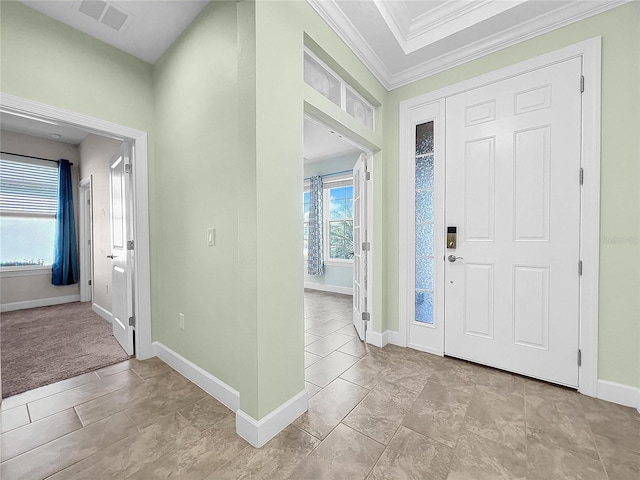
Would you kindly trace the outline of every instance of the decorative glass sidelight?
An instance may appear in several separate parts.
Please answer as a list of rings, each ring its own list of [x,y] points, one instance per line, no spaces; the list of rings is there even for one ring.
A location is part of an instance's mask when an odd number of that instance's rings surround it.
[[[433,181],[434,177],[434,135],[433,120],[416,126],[415,174],[415,320],[420,323],[433,324],[433,257],[434,235]]]

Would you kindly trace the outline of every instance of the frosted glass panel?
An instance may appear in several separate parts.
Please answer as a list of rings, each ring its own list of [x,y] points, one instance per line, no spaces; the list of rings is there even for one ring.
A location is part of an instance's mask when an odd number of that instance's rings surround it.
[[[416,259],[416,288],[421,289],[432,291],[433,289],[433,261],[431,257],[422,257]]]
[[[346,88],[346,111],[352,116],[369,128],[373,130],[373,109],[355,94],[350,88]]]
[[[433,153],[428,155],[419,157],[416,157],[416,188],[433,188],[433,169],[434,171],[433,162]]]
[[[433,225],[429,224],[422,224],[420,225],[416,225],[416,257],[427,256],[433,256]]]
[[[422,323],[433,324],[433,296],[432,292],[416,291],[415,296],[415,320]]]
[[[317,91],[337,105],[341,106],[341,85],[339,80],[331,74],[310,56],[305,53],[304,60],[304,82],[309,85]]]
[[[416,126],[415,177],[415,292],[416,297],[415,308],[415,320],[422,323],[433,324],[433,263],[434,221],[433,187],[434,183],[434,126],[432,121]]]
[[[432,191],[428,190],[416,190],[416,223],[422,223],[433,222],[433,198]]]

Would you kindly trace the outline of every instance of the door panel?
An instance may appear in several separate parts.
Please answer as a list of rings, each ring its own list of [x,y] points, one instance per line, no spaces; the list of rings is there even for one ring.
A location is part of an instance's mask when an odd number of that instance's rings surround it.
[[[353,275],[353,314],[352,321],[361,341],[365,338],[365,325],[362,317],[363,313],[367,311],[366,277],[367,273],[367,252],[362,249],[362,243],[367,241],[366,232],[366,220],[367,216],[366,207],[366,158],[364,154],[361,154],[353,170],[353,236],[354,240]]]
[[[130,164],[130,154],[129,146],[123,143],[118,153],[112,159],[110,163],[110,196],[111,218],[111,253],[110,257],[112,262],[112,304],[113,334],[125,351],[130,355],[134,354],[133,333],[133,327],[129,325],[129,318],[133,315],[132,294],[132,272],[131,251],[127,249],[127,241],[129,237],[128,226],[130,202],[130,188],[129,175],[126,171],[126,166]]]
[[[579,274],[579,262],[581,99],[579,84],[582,66],[581,59],[577,58],[451,97],[446,100],[446,225],[459,227],[457,250],[447,250],[446,254],[461,257],[445,263],[445,354],[566,385],[577,386],[578,378]]]

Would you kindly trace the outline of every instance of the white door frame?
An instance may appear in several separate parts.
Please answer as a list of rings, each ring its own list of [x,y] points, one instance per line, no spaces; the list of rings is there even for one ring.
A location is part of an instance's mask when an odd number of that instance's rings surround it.
[[[304,112],[303,118],[312,122],[321,127],[331,131],[338,131],[344,140],[364,152],[365,158],[366,168],[370,175],[370,179],[365,183],[366,187],[367,215],[365,228],[368,233],[367,241],[370,243],[367,255],[367,261],[368,265],[367,276],[367,308],[370,315],[369,325],[367,327],[366,342],[375,346],[383,347],[383,338],[381,333],[373,331],[374,319],[374,301],[373,297],[374,287],[374,277],[373,260],[376,253],[376,246],[374,240],[373,189],[373,151],[356,140],[357,135],[349,129],[340,124],[340,127],[336,126],[331,126],[310,113]]]
[[[582,355],[582,364],[579,370],[578,390],[585,395],[596,396],[598,379],[598,322],[600,203],[601,54],[601,37],[596,37],[573,45],[407,100],[400,103],[399,182],[404,188],[400,189],[399,236],[399,270],[407,273],[411,256],[409,248],[413,241],[409,234],[409,213],[415,197],[414,188],[409,182],[412,166],[412,147],[406,139],[410,133],[412,111],[433,103],[440,102],[447,97],[471,90],[573,58],[582,57],[585,86],[582,98],[582,137],[581,141],[582,167],[585,173],[581,197],[580,257],[584,265],[580,288],[580,322],[579,345]],[[409,314],[414,299],[412,279],[407,275],[399,275],[399,320],[398,343],[407,347]],[[444,355],[444,332],[442,332],[441,349],[434,353]],[[443,323],[444,318],[435,319]],[[438,120],[444,123],[444,116]]]
[[[93,191],[92,178],[92,174],[88,177],[81,180],[79,184],[79,254],[80,274],[79,278],[80,286],[80,302],[93,301],[93,248],[94,244],[93,235],[93,217],[92,213],[93,199],[92,195]],[[87,230],[90,232],[87,236]]]
[[[148,141],[146,132],[75,112],[12,95],[0,92],[0,110],[25,116],[67,124],[87,130],[95,134],[131,142],[133,146],[133,181],[134,225],[133,238],[135,239],[136,251],[134,263],[134,313],[136,320],[136,330],[135,349],[137,358],[144,359],[154,356],[151,343],[151,307],[150,284],[149,227],[148,194]]]

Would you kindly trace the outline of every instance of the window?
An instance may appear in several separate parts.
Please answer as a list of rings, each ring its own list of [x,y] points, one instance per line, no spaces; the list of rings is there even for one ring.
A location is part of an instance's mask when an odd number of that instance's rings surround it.
[[[304,217],[304,258],[306,262],[308,255],[309,226],[309,219],[310,199],[310,195],[309,186],[305,184],[305,190],[303,195]]]
[[[341,78],[312,53],[306,49],[304,56],[304,81],[309,85],[336,105],[370,129],[374,131],[374,107],[368,102]]]
[[[1,158],[0,163],[0,267],[22,267],[51,265],[53,262],[58,179],[57,169],[55,165],[44,162],[20,162]]]
[[[325,198],[329,201],[324,203],[330,208],[325,209],[325,222],[326,228],[324,233],[325,245],[325,260],[346,260],[350,261],[353,257],[353,185],[335,186],[330,185],[325,190]]]

